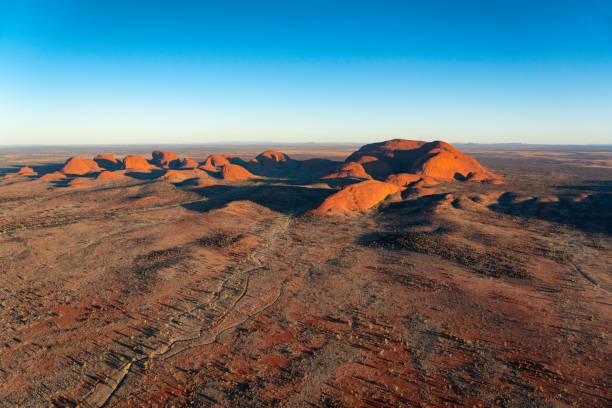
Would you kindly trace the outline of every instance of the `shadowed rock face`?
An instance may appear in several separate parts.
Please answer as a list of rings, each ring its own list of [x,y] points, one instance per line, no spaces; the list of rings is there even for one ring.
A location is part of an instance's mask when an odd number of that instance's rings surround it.
[[[318,158],[313,158],[311,159],[303,160],[300,164],[300,169],[304,171],[318,171],[322,172],[327,170],[333,167],[339,163],[331,160]]]
[[[160,167],[164,167],[171,168],[178,167],[182,164],[179,158],[176,154],[170,152],[157,150],[152,152],[153,163]]]
[[[372,207],[390,195],[399,192],[401,187],[391,184],[374,180],[367,180],[362,182],[348,186],[336,193],[326,198],[321,205],[311,211],[312,214],[323,215],[336,212],[359,211],[363,211]]]
[[[104,169],[113,171],[121,168],[121,162],[112,155],[110,154],[99,154],[93,159],[98,165],[98,166]]]
[[[95,161],[88,159],[76,158],[72,158],[68,159],[60,171],[66,174],[75,175],[82,175],[101,171],[102,170]]]
[[[437,141],[428,143],[421,141],[416,141],[400,139],[395,139],[389,141],[365,145],[346,159],[347,163],[353,162],[362,164],[367,173],[375,178],[383,179],[393,173],[409,173],[432,177],[440,181],[465,180],[477,181],[492,180],[499,180],[500,178],[482,166],[474,159],[460,152],[448,143]]]
[[[248,171],[248,170],[241,166],[233,164],[227,164],[222,167],[221,173],[221,177],[225,180],[242,180],[257,177]]]
[[[153,168],[145,158],[141,156],[137,155],[129,155],[124,158],[123,163],[123,169],[144,169],[148,170]]]

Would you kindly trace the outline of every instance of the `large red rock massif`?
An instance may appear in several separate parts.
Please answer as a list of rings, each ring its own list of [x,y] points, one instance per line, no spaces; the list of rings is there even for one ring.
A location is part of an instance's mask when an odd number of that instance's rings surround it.
[[[366,172],[374,178],[383,179],[392,174],[403,173],[408,173],[431,177],[439,181],[467,180],[474,181],[500,180],[500,177],[481,165],[474,159],[462,153],[449,144],[441,141],[428,142],[398,139],[365,145],[345,159],[347,163],[361,163]]]

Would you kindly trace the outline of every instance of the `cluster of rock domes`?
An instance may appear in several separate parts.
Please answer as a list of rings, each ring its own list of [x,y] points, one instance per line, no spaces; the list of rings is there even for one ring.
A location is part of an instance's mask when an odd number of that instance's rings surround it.
[[[88,179],[73,176],[95,176],[95,180],[116,180],[124,177],[126,172],[141,172],[164,171],[155,177],[173,182],[181,182],[188,179],[200,179],[196,185],[210,185],[215,178],[232,181],[261,178],[267,175],[298,174],[306,172],[315,179],[353,179],[357,181],[331,195],[319,206],[310,211],[315,214],[325,214],[333,212],[360,211],[370,208],[392,194],[408,190],[418,196],[434,193],[431,187],[441,182],[462,181],[476,181],[496,184],[501,182],[501,178],[449,144],[441,141],[430,142],[395,139],[389,141],[365,145],[353,153],[342,163],[324,159],[315,158],[302,161],[296,160],[278,151],[268,150],[247,161],[237,156],[213,154],[200,163],[190,158],[181,158],[173,153],[159,150],[153,151],[151,160],[139,155],[129,155],[121,160],[109,154],[100,154],[91,159],[73,157],[67,160],[61,170],[41,176],[38,180],[58,180],[71,176],[68,185],[77,185],[86,183]],[[15,173],[6,176],[35,178],[38,174],[30,167],[24,167]]]
[[[129,155],[121,160],[110,154],[100,154],[91,159],[75,157],[69,158],[59,171],[54,172],[43,175],[40,179],[47,180],[57,180],[71,176],[78,176],[95,175],[97,179],[118,179],[127,171],[139,171],[166,170],[159,178],[175,181],[192,177],[202,177],[212,173],[225,180],[244,180],[260,177],[251,172],[269,168],[282,169],[283,164],[292,164],[297,162],[282,153],[271,150],[264,152],[247,162],[237,156],[212,154],[200,163],[190,158],[182,158],[171,152],[157,150],[152,152],[152,158],[149,160],[140,155]],[[24,167],[16,173],[12,173],[7,177],[26,176],[33,177],[38,175],[31,167]]]
[[[442,182],[461,181],[477,181],[495,184],[502,183],[501,178],[481,165],[474,159],[462,153],[449,144],[441,141],[429,142],[396,139],[388,141],[365,145],[348,157],[345,162],[329,171],[323,178],[358,178],[367,180],[349,186],[330,196],[319,206],[310,212],[319,215],[335,212],[362,211],[372,207],[394,193],[410,188],[412,194],[419,196],[435,193],[430,187]]]

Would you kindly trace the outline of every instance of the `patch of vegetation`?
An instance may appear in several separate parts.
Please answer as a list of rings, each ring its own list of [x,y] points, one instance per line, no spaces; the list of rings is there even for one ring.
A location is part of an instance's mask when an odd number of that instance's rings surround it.
[[[172,266],[177,264],[184,259],[184,256],[182,248],[176,247],[152,251],[147,254],[137,257],[134,262],[135,266],[133,270],[138,276],[145,277],[149,276],[153,273],[160,269]]]
[[[525,278],[529,277],[524,260],[509,252],[479,251],[471,247],[455,244],[442,235],[436,232],[404,231],[406,232],[377,234],[364,240],[363,245],[396,249],[406,249],[420,253],[439,256],[445,259],[461,264],[474,271],[489,276],[498,277],[505,276],[515,278]]]
[[[209,236],[205,236],[197,240],[198,245],[205,247],[224,248],[228,247],[232,245],[242,238],[242,234],[234,235],[230,234],[226,232],[220,232]]]

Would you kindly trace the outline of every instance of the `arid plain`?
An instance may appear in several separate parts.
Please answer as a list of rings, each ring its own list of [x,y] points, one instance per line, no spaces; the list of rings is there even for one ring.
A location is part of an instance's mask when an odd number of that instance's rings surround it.
[[[482,407],[602,407],[612,405],[612,350],[609,337],[612,324],[612,147],[499,146],[458,145],[395,140],[375,145],[125,146],[46,148],[2,148],[0,156],[0,407],[116,407],[158,406],[415,407],[471,406]]]

